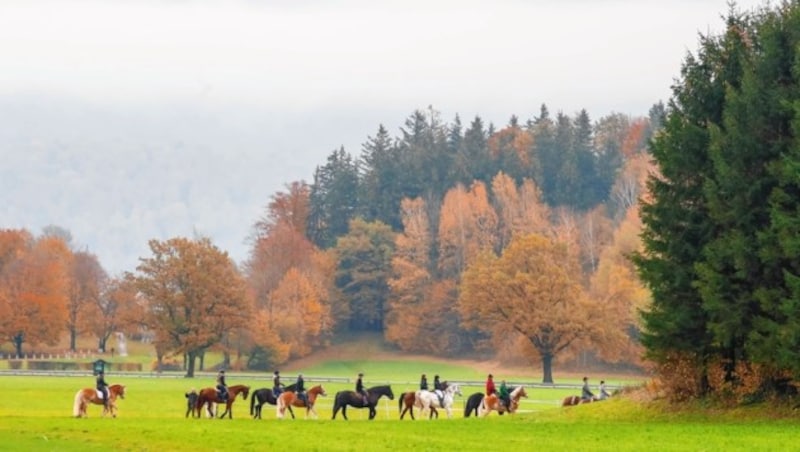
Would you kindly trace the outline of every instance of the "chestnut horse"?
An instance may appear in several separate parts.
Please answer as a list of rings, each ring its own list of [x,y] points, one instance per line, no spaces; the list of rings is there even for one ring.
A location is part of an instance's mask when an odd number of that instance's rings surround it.
[[[527,394],[525,391],[523,385],[512,389],[509,395],[511,402],[511,407],[506,407],[502,404],[498,395],[494,394],[485,396],[478,410],[478,416],[486,416],[492,411],[498,411],[498,413],[508,412],[513,414],[518,409],[520,398],[524,397],[527,398]]]
[[[308,418],[309,414],[313,414],[314,418],[319,417],[313,407],[318,396],[325,396],[326,393],[322,385],[315,385],[306,392],[307,403],[300,399],[294,391],[290,390],[283,392],[277,397],[276,410],[276,417],[282,420],[288,407],[293,420],[295,417],[291,407],[306,407],[306,418]]]
[[[416,391],[403,392],[399,398],[398,398],[400,414],[400,419],[402,420],[405,414],[409,413],[412,419],[416,419],[414,417],[413,409],[415,405],[416,397]],[[433,418],[434,415],[438,420],[438,412],[434,406],[430,406],[430,411],[429,418]]]
[[[214,387],[205,388],[199,391],[197,401],[195,407],[196,415],[199,419],[203,405],[207,405],[208,414],[213,418],[212,405],[214,403],[221,404],[225,403],[226,409],[219,418],[224,418],[226,414],[232,420],[232,405],[238,395],[242,393],[242,398],[246,400],[249,393],[250,387],[245,385],[228,386],[228,398],[224,401],[220,399],[217,389]]]
[[[77,392],[74,399],[73,415],[76,417],[88,417],[87,410],[88,404],[104,405],[102,395],[96,388],[84,388]],[[103,408],[102,417],[109,413],[112,417],[116,417],[116,401],[117,397],[124,399],[125,393],[125,385],[114,384],[108,387],[108,408]]]

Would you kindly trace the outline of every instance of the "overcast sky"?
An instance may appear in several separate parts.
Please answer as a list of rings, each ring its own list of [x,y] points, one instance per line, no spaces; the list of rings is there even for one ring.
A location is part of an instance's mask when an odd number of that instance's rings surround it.
[[[698,33],[721,31],[727,0],[627,1],[586,0],[402,1],[342,1],[0,0],[0,219],[0,228],[24,227],[38,234],[44,225],[55,224],[70,230],[77,245],[96,254],[111,273],[134,269],[140,256],[148,255],[146,240],[205,234],[240,263],[247,256],[246,238],[272,193],[294,179],[310,180],[314,167],[339,145],[357,155],[363,142],[383,123],[394,136],[410,112],[431,105],[449,122],[457,112],[465,123],[476,115],[501,126],[514,114],[526,120],[536,114],[541,103],[570,115],[585,107],[593,119],[615,112],[644,116],[655,101],[667,100],[685,54],[696,49]],[[739,1],[740,8],[749,9],[764,2]]]

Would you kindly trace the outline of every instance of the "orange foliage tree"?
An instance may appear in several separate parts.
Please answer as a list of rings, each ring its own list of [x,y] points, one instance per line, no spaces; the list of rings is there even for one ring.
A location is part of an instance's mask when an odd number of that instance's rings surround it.
[[[489,249],[493,249],[497,241],[497,215],[489,202],[486,187],[482,182],[475,182],[468,191],[460,184],[448,191],[444,198],[440,212],[438,235],[439,249],[439,271],[444,278],[457,278],[463,271],[471,260],[475,258],[480,252]]]
[[[309,190],[307,185],[300,181],[287,185],[287,192],[279,192],[272,196],[264,216],[255,224],[253,245],[245,270],[248,286],[255,302],[256,311],[254,324],[241,332],[242,341],[249,349],[250,359],[249,368],[261,368],[283,362],[291,356],[305,356],[315,347],[325,343],[337,322],[346,317],[348,311],[334,283],[335,259],[333,252],[319,251],[305,236],[309,207]],[[316,315],[315,324],[302,328],[285,327],[293,322],[302,320],[301,315]]]
[[[543,368],[543,383],[553,383],[552,370],[553,359],[563,350],[583,344],[594,335],[593,307],[580,282],[580,272],[576,260],[567,250],[566,246],[540,235],[532,234],[514,238],[500,257],[486,252],[468,268],[462,277],[458,306],[465,327],[476,328],[489,334],[494,341],[499,341],[510,335],[518,335],[526,339],[541,360]]]
[[[42,237],[34,241],[26,231],[5,231],[0,239],[0,250],[3,260],[0,276],[0,303],[2,303],[0,323],[0,333],[12,342],[18,355],[22,355],[22,344],[26,342],[35,345],[41,343],[56,344],[64,330],[64,320],[67,316],[67,305],[69,297],[70,269],[72,262],[72,254],[61,237]]]
[[[155,240],[149,241],[152,257],[140,259],[141,264],[137,267],[136,286],[148,302],[147,323],[156,333],[157,340],[163,349],[186,354],[188,360],[186,377],[193,377],[197,357],[209,347],[218,343],[226,333],[245,325],[252,312],[252,301],[247,295],[246,286],[233,261],[206,238],[191,240],[184,238],[174,238],[163,242]]]
[[[401,201],[401,219],[403,223],[403,233],[396,235],[395,251],[392,261],[392,275],[388,282],[390,290],[384,335],[387,340],[397,345],[404,350],[424,351],[420,339],[426,329],[425,320],[432,281],[432,277],[429,271],[430,264],[431,232],[425,202],[422,198],[410,199],[406,198]]]
[[[514,235],[535,233],[544,234],[548,233],[551,228],[549,220],[550,211],[547,205],[542,201],[541,192],[534,182],[529,179],[524,179],[519,189],[511,177],[501,172],[492,179],[492,192],[494,196],[499,223],[498,245],[500,249],[504,249]]]

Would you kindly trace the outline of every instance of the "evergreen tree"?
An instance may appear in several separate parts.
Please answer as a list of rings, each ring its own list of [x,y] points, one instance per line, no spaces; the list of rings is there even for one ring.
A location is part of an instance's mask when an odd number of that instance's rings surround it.
[[[354,217],[358,206],[358,168],[351,155],[342,148],[329,154],[326,165],[316,168],[309,196],[309,212],[307,233],[310,240],[316,245],[322,248],[334,246],[336,238],[347,233],[349,221]]]

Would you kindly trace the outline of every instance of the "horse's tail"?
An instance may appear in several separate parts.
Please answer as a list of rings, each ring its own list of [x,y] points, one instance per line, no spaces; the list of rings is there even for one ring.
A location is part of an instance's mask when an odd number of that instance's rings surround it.
[[[251,398],[250,407],[250,415],[253,416],[254,414],[254,408],[255,402],[257,397],[256,396],[258,392],[256,391]]]
[[[464,413],[464,417],[470,417],[471,413],[473,410],[472,404],[474,399],[470,398],[469,398],[465,404]]]
[[[399,411],[397,412],[401,413],[402,411],[403,403],[405,398],[405,394],[407,393],[402,393],[400,397],[398,398],[399,406],[398,405]]]
[[[81,408],[83,403],[82,398],[82,390],[79,390],[74,397],[73,414],[74,417],[80,417],[81,413]]]

